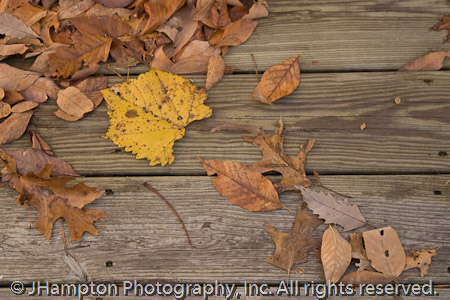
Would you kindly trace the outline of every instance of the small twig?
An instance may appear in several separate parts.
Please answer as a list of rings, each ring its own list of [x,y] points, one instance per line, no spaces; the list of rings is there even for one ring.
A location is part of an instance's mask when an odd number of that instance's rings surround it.
[[[62,229],[62,233],[63,241],[64,245],[65,255],[68,256],[68,250],[65,237],[64,224],[64,220],[63,218],[61,223]]]
[[[283,205],[282,204],[282,208],[286,209],[289,213],[292,213],[292,210],[287,207]]]
[[[255,59],[253,54],[251,54],[251,56],[253,63],[257,78],[258,82],[259,80],[259,75]]]
[[[143,185],[148,189],[151,191],[164,201],[166,201],[165,202],[173,212],[178,219],[184,230],[187,238],[188,244],[191,245],[191,243],[188,232],[185,226],[185,225],[173,206],[169,203],[167,199],[163,196],[155,189],[152,187],[146,182]]]
[[[31,229],[32,228],[31,213],[31,208],[28,204],[29,216],[29,228]]]
[[[107,63],[106,68],[114,73],[121,78],[124,82],[128,82],[128,80],[127,80],[119,73],[108,64]]]
[[[434,288],[450,288],[450,284],[441,284],[439,285],[433,285]]]
[[[179,282],[181,283],[182,281],[169,270],[170,269],[165,268],[171,276]]]
[[[447,185],[450,183],[450,180],[449,180],[444,184]]]

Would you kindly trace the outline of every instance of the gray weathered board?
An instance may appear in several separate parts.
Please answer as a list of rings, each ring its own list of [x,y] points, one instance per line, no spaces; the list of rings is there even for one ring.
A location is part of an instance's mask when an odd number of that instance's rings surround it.
[[[19,279],[29,284],[32,280],[49,280],[57,282],[67,282],[92,280],[113,282],[130,279],[145,280],[181,280],[185,282],[205,282],[217,280],[228,282],[241,283],[245,280],[275,284],[286,277],[286,272],[263,261],[274,251],[274,245],[264,229],[264,221],[269,222],[282,231],[290,231],[296,215],[285,210],[263,213],[252,213],[233,205],[219,194],[206,176],[155,176],[151,177],[115,177],[85,178],[86,183],[112,190],[108,194],[94,202],[88,207],[105,211],[108,217],[95,222],[100,235],[85,234],[80,242],[68,242],[70,257],[65,257],[59,220],[55,225],[52,237],[48,242],[37,229],[29,229],[29,216],[27,208],[19,206],[14,200],[15,191],[0,188],[0,284]],[[407,271],[409,277],[404,282],[425,282],[430,279],[437,284],[448,283],[450,260],[448,224],[450,224],[450,186],[443,185],[449,176],[429,175],[365,175],[339,176],[322,176],[323,185],[352,197],[349,201],[358,204],[369,225],[358,230],[359,232],[377,227],[391,226],[397,231],[406,250],[441,247],[438,256],[434,257],[427,277],[420,278],[418,269]],[[320,262],[312,252],[307,263],[301,265],[305,270],[304,274],[291,273],[291,278],[303,281],[324,281],[323,272]],[[178,221],[165,203],[141,185],[146,180],[171,202],[185,223],[192,241],[192,246],[187,245],[186,238]],[[292,210],[302,203],[298,192],[288,192],[281,195],[281,202]],[[327,225],[321,225],[315,232],[315,237],[319,237]],[[106,261],[112,261],[113,267],[106,267]],[[36,212],[32,210],[31,219],[36,219]]]
[[[176,142],[174,147],[175,161],[171,166],[149,168],[147,160],[136,160],[134,155],[125,152],[108,140],[100,138],[108,129],[108,117],[105,103],[82,120],[72,123],[61,120],[50,113],[57,110],[55,102],[50,100],[41,106],[33,118],[31,128],[35,128],[52,147],[58,157],[68,161],[82,175],[168,175],[205,175],[204,171],[195,156],[207,159],[235,160],[246,163],[258,160],[261,156],[260,151],[252,145],[243,141],[241,137],[245,132],[209,133],[212,128],[224,122],[261,126],[268,133],[272,133],[281,116],[288,130],[285,146],[287,153],[294,155],[298,152],[299,146],[309,138],[316,138],[316,144],[308,157],[306,166],[309,173],[313,168],[324,174],[425,173],[450,173],[450,72],[435,72],[345,73],[303,74],[299,88],[292,94],[271,105],[262,104],[251,99],[252,92],[257,83],[255,74],[226,76],[210,93],[206,103],[213,108],[213,115],[208,119],[194,122],[188,126],[184,138]],[[7,148],[30,147],[28,136],[24,136],[22,140],[3,146]],[[195,84],[204,84],[204,76],[193,76]],[[117,77],[110,77],[110,84],[122,81]],[[397,105],[393,100],[397,97],[401,97],[401,103]],[[359,126],[366,122],[366,129],[362,131]]]

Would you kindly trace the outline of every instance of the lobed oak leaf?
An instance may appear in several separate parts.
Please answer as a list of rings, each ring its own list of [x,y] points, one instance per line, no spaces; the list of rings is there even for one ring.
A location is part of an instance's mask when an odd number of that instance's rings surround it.
[[[310,209],[321,218],[324,219],[326,224],[334,223],[342,226],[344,231],[352,230],[365,225],[366,221],[356,204],[350,205],[346,198],[344,201],[337,199],[330,194],[326,194],[321,191],[320,192],[316,192],[310,189],[305,188],[301,186],[294,186],[301,191],[303,197],[303,201],[307,203],[309,209]]]
[[[370,259],[372,267],[378,271],[390,277],[395,278],[401,274],[405,266],[406,260],[406,256],[400,240],[395,230],[391,227],[385,227],[363,232],[363,238],[368,259]]]
[[[237,162],[227,161],[223,161],[203,160],[198,157],[207,173],[208,177],[216,174],[219,175],[211,180],[217,190],[232,203],[250,211],[272,211],[280,208],[281,204],[279,200],[278,195],[271,181],[266,178],[258,172],[244,165]]]
[[[432,52],[411,61],[401,67],[398,71],[431,71],[440,70],[443,66],[443,62],[446,56],[450,56],[450,51],[440,51],[436,52]]]
[[[322,265],[323,265],[326,281],[330,281],[334,283],[339,281],[342,276],[350,264],[352,257],[352,249],[350,243],[342,237],[336,229],[330,225],[328,229],[324,233],[322,237],[321,254]]]
[[[137,154],[137,159],[146,158],[151,166],[158,164],[165,165],[173,162],[174,158],[172,153],[174,142],[184,136],[185,127],[193,121],[209,117],[212,113],[211,109],[202,103],[208,98],[205,92],[192,84],[183,77],[162,71],[151,69],[148,73],[140,74],[136,80],[135,78],[102,91],[108,108],[108,113],[110,117],[110,127],[104,137],[110,139],[117,145],[132,153]]]
[[[435,249],[423,249],[419,251],[414,250],[410,250],[410,252],[412,256],[407,256],[406,259],[406,264],[403,270],[407,270],[413,268],[419,268],[421,277],[423,277],[428,273],[429,267],[431,263],[431,258],[436,255],[439,248]]]
[[[260,149],[263,155],[261,160],[250,165],[250,166],[262,174],[269,171],[276,171],[282,174],[282,180],[274,185],[276,186],[278,192],[297,189],[293,185],[300,185],[304,187],[307,187],[311,185],[311,181],[306,177],[305,170],[305,163],[307,154],[312,148],[314,144],[314,140],[307,140],[306,145],[300,145],[300,153],[295,157],[288,156],[284,151],[283,146],[286,130],[281,119],[280,119],[273,135],[269,136],[262,131],[254,138],[247,136],[243,137],[244,140],[251,143]]]
[[[306,210],[302,210],[300,205],[297,209],[297,215],[295,223],[292,229],[289,233],[284,233],[277,230],[271,225],[267,223],[265,223],[267,231],[275,243],[276,247],[274,254],[266,259],[266,262],[285,270],[289,273],[293,265],[307,261],[307,257],[310,252],[320,247],[320,241],[312,237],[312,230],[323,222],[316,216],[310,216]]]
[[[260,81],[253,92],[253,99],[269,104],[285,96],[291,94],[298,86],[300,81],[299,56],[287,60],[277,65],[271,67],[265,71]]]

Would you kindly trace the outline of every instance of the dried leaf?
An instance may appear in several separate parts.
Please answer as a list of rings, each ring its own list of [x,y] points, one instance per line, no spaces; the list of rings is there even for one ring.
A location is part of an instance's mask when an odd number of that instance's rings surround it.
[[[101,91],[107,87],[107,76],[97,76],[95,77],[89,77],[81,81],[80,81],[73,85],[78,89],[88,98],[93,102],[94,108],[98,106],[102,102],[103,98]]]
[[[95,4],[94,0],[59,0],[60,8],[58,11],[58,16],[60,20],[66,19],[73,18],[82,14],[90,8]]]
[[[265,71],[261,79],[253,93],[253,99],[257,100],[264,103],[271,103],[285,96],[291,94],[298,86],[300,81],[299,56],[287,60],[277,65],[271,67]]]
[[[133,2],[135,0],[94,0],[97,2],[104,5],[105,6],[111,8],[123,8],[127,6]]]
[[[411,61],[405,65],[401,67],[398,71],[431,71],[440,70],[443,66],[443,62],[446,56],[450,56],[450,51],[439,51],[437,52],[432,52],[425,55],[416,59]]]
[[[3,97],[2,102],[6,103],[10,105],[13,105],[18,102],[24,99],[22,95],[20,93],[13,91],[8,91],[3,93],[5,93],[4,99]]]
[[[352,249],[352,258],[359,259],[359,263],[354,264],[359,268],[357,269],[361,271],[364,270],[369,270],[370,266],[370,261],[367,256],[366,250],[365,250],[362,237],[362,233],[351,233],[349,236]]]
[[[49,54],[49,70],[53,76],[68,78],[81,68],[83,64],[88,66],[93,67],[101,61],[106,62],[109,55],[109,52],[112,41],[110,37],[88,35],[84,35],[81,37],[74,36],[74,48],[64,47],[60,47],[56,48],[55,53]]]
[[[209,117],[212,113],[211,109],[203,104],[207,96],[204,91],[194,86],[185,78],[165,72],[153,69],[146,73],[139,75],[137,79],[133,79],[104,90],[102,92],[108,107],[108,113],[110,117],[110,127],[104,137],[110,139],[118,146],[125,147],[125,151],[137,154],[137,159],[147,158],[151,166],[158,164],[165,165],[173,162],[172,148],[175,141],[183,137],[187,125],[194,121]]]
[[[361,271],[359,270],[348,274],[342,278],[341,282],[345,284],[357,284],[355,285],[362,284],[386,284],[393,281],[398,279],[398,277],[394,277],[390,275],[371,271],[363,270]]]
[[[217,43],[217,47],[232,46],[237,46],[243,43],[249,39],[259,22],[253,20],[247,19],[242,19],[235,22],[228,24],[224,29],[224,31]]]
[[[17,174],[13,174],[14,177],[19,179],[14,182],[16,190],[20,193],[17,198],[19,203],[35,206],[38,210],[39,215],[35,225],[43,233],[47,240],[50,240],[53,225],[56,220],[63,217],[68,225],[73,240],[80,240],[84,232],[89,232],[97,236],[98,232],[92,223],[101,218],[106,217],[104,212],[83,207],[103,195],[103,191],[98,191],[96,188],[87,186],[81,182],[69,187],[66,187],[67,182],[73,180],[73,177],[50,177],[52,166],[46,165],[38,176],[31,172],[23,176]],[[1,174],[14,171],[15,163],[14,159],[8,160],[1,160],[6,165]]]
[[[316,216],[310,216],[306,210],[302,210],[300,205],[298,207],[296,220],[291,232],[287,233],[280,232],[271,225],[265,222],[266,229],[276,245],[276,249],[273,255],[267,258],[266,262],[283,269],[289,273],[293,265],[307,261],[307,257],[310,252],[320,247],[320,241],[312,237],[312,230],[323,222]]]
[[[10,14],[6,13],[0,13],[0,33],[11,37],[20,39],[24,38],[28,38],[39,37],[29,26],[25,25],[24,21]]]
[[[29,111],[21,113],[14,113],[10,114],[8,118],[3,121],[0,125],[0,145],[13,141],[20,138],[23,135],[34,112],[32,111]]]
[[[44,150],[33,148],[28,149],[8,150],[0,149],[2,153],[2,159],[10,161],[12,159],[14,159],[16,166],[16,171],[18,175],[23,176],[30,172],[39,173],[46,165],[50,164],[52,165],[51,176],[72,176],[76,177],[81,175],[77,174],[70,164],[62,160],[48,154]]]
[[[281,181],[275,184],[278,192],[281,192],[289,190],[296,190],[295,185],[300,185],[304,187],[307,187],[311,185],[311,181],[306,176],[304,166],[307,154],[312,148],[314,144],[314,140],[307,140],[306,145],[300,145],[300,153],[295,157],[288,156],[284,151],[283,146],[286,130],[281,119],[280,119],[273,135],[269,136],[262,131],[254,138],[247,136],[243,137],[244,140],[251,143],[257,147],[262,151],[263,156],[261,160],[250,165],[254,169],[261,173],[265,173],[269,171],[275,171],[281,173],[283,176]]]
[[[230,20],[227,7],[227,0],[198,0],[196,6],[196,11],[194,19],[200,21],[206,25],[211,28],[222,28],[229,24]]]
[[[55,83],[52,79],[45,77],[41,77],[36,80],[31,86],[24,90],[19,93],[26,99],[33,101],[37,103],[43,103],[49,98],[56,101],[58,93],[60,89]]]
[[[11,106],[9,104],[2,101],[0,101],[0,119],[7,117],[11,112]]]
[[[113,38],[132,34],[132,29],[127,23],[122,21],[118,18],[103,16],[79,16],[70,20],[73,25],[84,35],[97,36],[95,35],[103,36],[107,36]]]
[[[199,158],[209,177],[216,174],[219,176],[213,178],[212,181],[216,189],[232,203],[250,211],[272,211],[280,208],[281,204],[279,200],[278,195],[271,181],[266,178],[258,172],[240,163],[229,161],[223,161],[203,160]]]
[[[0,86],[5,92],[16,91],[21,91],[27,88],[33,84],[41,75],[37,73],[29,71],[25,71],[20,69],[9,66],[8,64],[0,63]]]
[[[220,54],[215,54],[217,55],[212,56],[209,61],[205,88],[206,86],[206,91],[210,89],[217,83],[221,80],[224,74],[225,70],[225,62],[223,58]]]
[[[32,143],[32,148],[35,149],[43,150],[46,153],[50,155],[54,155],[53,151],[52,151],[50,146],[41,138],[39,134],[34,131],[29,131],[30,136]],[[77,176],[77,174],[75,172],[74,174],[70,174],[70,176]],[[52,164],[53,166],[55,165],[53,164]]]
[[[267,8],[268,6],[266,0],[260,0],[254,2],[249,11],[248,14],[244,15],[243,18],[244,19],[255,19],[267,17],[269,13]]]
[[[363,233],[363,237],[367,255],[371,262],[372,267],[378,271],[390,277],[394,278],[399,276],[405,267],[406,257],[402,244],[395,230],[391,227],[385,227],[365,232]]]
[[[23,101],[13,106],[11,110],[14,113],[20,113],[28,111],[37,107],[39,104],[33,101]]]
[[[438,23],[435,24],[431,29],[431,30],[438,31],[447,30],[448,34],[444,37],[443,41],[444,43],[450,41],[450,15],[443,15]]]
[[[345,232],[365,225],[366,221],[359,209],[355,204],[350,204],[347,199],[341,200],[337,199],[330,194],[326,194],[321,191],[320,192],[316,192],[310,189],[307,189],[301,186],[294,186],[301,191],[303,197],[303,201],[307,203],[309,209],[310,209],[321,218],[324,219],[326,224],[337,224],[343,227]]]
[[[179,9],[186,3],[186,0],[168,0],[164,1],[149,1],[145,2],[144,7],[145,11],[149,16],[148,21],[142,33],[143,34],[150,32],[154,30],[159,26],[164,23]]]
[[[71,86],[63,90],[59,91],[57,101],[58,107],[64,112],[74,117],[74,118],[81,119],[85,114],[94,110],[94,106],[93,102],[76,87]]]
[[[324,233],[322,237],[321,254],[321,258],[324,270],[326,280],[334,283],[338,282],[350,264],[352,256],[352,251],[350,243],[341,236],[337,230],[334,227],[330,226]]]
[[[2,60],[7,57],[11,55],[19,54],[23,54],[24,53],[28,50],[28,46],[24,44],[14,44],[10,45],[0,45],[0,60]]]
[[[423,249],[419,251],[414,250],[410,250],[410,253],[414,256],[407,256],[406,259],[406,264],[404,270],[407,270],[413,268],[419,268],[421,272],[421,277],[423,277],[428,273],[429,267],[431,263],[431,258],[436,255],[439,248],[437,249]]]

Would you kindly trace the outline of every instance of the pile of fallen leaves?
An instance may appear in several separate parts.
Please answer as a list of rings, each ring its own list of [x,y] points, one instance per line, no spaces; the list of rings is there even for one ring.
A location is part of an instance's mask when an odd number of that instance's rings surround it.
[[[232,68],[226,68],[223,58],[230,46],[238,46],[251,36],[258,23],[255,19],[268,16],[266,1],[212,0],[170,0],[166,1],[92,0],[21,0],[17,1],[1,0],[0,5],[0,34],[5,35],[0,40],[0,60],[16,54],[35,60],[27,72],[4,64],[0,64],[0,87],[4,97],[0,104],[0,118],[7,118],[0,126],[0,145],[18,139],[24,132],[36,107],[50,98],[56,100],[59,108],[54,115],[68,121],[76,121],[95,109],[102,101],[101,90],[106,88],[107,79],[97,75],[101,63],[113,58],[115,66],[127,68],[143,62],[154,68],[178,74],[191,73],[208,73],[207,85],[208,89],[220,80],[225,72],[232,72]]]

